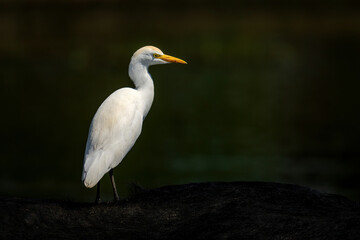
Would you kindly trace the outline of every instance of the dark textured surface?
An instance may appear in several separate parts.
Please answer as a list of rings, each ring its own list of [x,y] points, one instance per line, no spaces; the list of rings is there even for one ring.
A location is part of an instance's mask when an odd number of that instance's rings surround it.
[[[116,204],[112,203],[104,203],[97,205],[90,203],[61,202],[2,197],[0,201],[0,239],[328,239],[360,239],[360,217],[359,204],[341,196],[323,193],[307,188],[294,185],[258,182],[213,182],[170,186],[149,190],[139,190],[131,197]]]

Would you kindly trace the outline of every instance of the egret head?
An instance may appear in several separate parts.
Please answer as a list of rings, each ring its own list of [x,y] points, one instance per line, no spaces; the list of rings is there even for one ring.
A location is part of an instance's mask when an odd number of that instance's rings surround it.
[[[141,48],[134,53],[132,57],[132,61],[134,61],[141,62],[143,65],[148,66],[159,64],[163,64],[175,62],[174,63],[188,64],[186,62],[178,58],[167,55],[166,55],[159,49],[155,47],[151,46],[146,46]]]

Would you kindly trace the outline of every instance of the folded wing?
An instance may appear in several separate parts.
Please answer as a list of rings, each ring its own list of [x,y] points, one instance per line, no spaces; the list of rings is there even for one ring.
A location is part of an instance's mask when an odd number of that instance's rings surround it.
[[[130,88],[123,88],[113,93],[101,104],[94,117],[90,126],[88,138],[85,152],[84,163],[82,178],[85,186],[90,188],[96,185],[103,176],[111,169],[117,166],[132,147],[137,139],[141,132],[143,116],[141,109],[138,92]]]

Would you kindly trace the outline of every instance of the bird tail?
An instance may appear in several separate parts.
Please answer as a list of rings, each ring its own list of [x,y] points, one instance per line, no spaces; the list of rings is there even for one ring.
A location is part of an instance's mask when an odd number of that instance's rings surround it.
[[[109,158],[105,152],[101,151],[95,151],[85,157],[84,169],[83,170],[82,176],[82,180],[84,184],[87,188],[91,188],[95,186],[106,173],[111,169],[108,163],[109,163],[108,158]]]

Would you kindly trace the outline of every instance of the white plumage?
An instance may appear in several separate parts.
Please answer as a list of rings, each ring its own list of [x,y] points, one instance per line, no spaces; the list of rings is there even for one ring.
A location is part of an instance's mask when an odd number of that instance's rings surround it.
[[[89,131],[88,136],[85,153],[82,180],[87,188],[91,188],[95,186],[106,173],[110,171],[114,192],[115,199],[118,199],[115,183],[112,174],[112,169],[118,165],[132,147],[141,133],[142,123],[148,112],[153,101],[154,93],[154,85],[151,77],[148,71],[148,67],[152,65],[173,62],[186,64],[186,62],[180,59],[166,55],[158,48],[150,46],[146,46],[135,52],[131,59],[129,67],[129,75],[135,85],[136,89],[128,88],[123,88],[118,90],[113,93],[101,104],[92,120]],[[100,201],[99,190],[100,184],[98,184],[98,192],[96,201]]]
[[[85,158],[83,175],[83,179],[85,186],[91,188],[111,169],[116,167],[131,148],[140,134],[144,115],[141,106],[139,93],[135,90],[129,88],[125,88],[116,91],[112,94],[101,104],[92,121],[90,128],[85,154]]]

